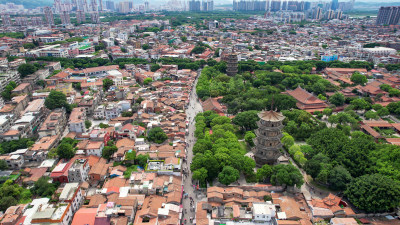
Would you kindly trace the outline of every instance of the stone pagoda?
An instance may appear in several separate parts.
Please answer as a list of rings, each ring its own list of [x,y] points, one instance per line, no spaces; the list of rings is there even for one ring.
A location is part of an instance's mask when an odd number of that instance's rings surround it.
[[[236,53],[232,51],[232,53],[228,54],[226,58],[227,66],[226,72],[228,76],[235,76],[237,74],[238,70],[238,57]]]
[[[260,167],[266,164],[272,165],[277,163],[277,159],[281,156],[281,151],[282,145],[281,141],[282,133],[281,131],[283,127],[282,121],[286,118],[280,113],[272,110],[268,111],[261,111],[257,116],[261,119],[257,122],[258,128],[255,132],[257,136],[255,140],[254,156],[257,166]]]

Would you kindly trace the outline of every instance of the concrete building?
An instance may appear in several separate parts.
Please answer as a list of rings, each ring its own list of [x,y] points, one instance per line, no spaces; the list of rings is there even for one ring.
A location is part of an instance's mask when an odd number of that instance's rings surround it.
[[[201,11],[201,5],[199,0],[190,0],[189,3],[189,11],[197,12]]]
[[[71,24],[70,20],[70,16],[69,11],[62,11],[60,14],[61,22],[63,26],[66,26]]]
[[[85,124],[84,123],[86,119],[86,112],[85,108],[79,107],[78,108],[74,108],[71,113],[69,123],[69,131],[71,132],[82,133],[86,132]]]
[[[391,6],[389,7],[381,7],[379,10],[376,22],[376,25],[396,25],[399,23],[400,15],[400,6]]]
[[[87,159],[76,159],[75,161],[69,169],[68,172],[68,178],[69,182],[76,182],[80,183],[81,182],[85,182],[88,178],[88,174],[90,169],[89,164]]]
[[[76,14],[77,22],[80,23],[78,24],[83,23],[86,21],[86,16],[84,11],[78,10],[80,11],[76,11]]]
[[[106,6],[107,10],[111,11],[115,11],[115,3],[112,1],[106,1],[105,4],[106,2]]]
[[[45,7],[44,10],[46,20],[48,25],[51,26],[55,24],[54,21],[53,13],[51,8],[49,7]]]
[[[11,19],[9,14],[3,14],[1,15],[3,26],[11,26],[12,24]]]
[[[83,203],[84,198],[82,192],[82,191],[78,182],[76,182],[66,183],[60,195],[59,200],[61,202],[70,204],[70,208],[73,214],[80,208]],[[68,220],[70,221],[73,219],[71,218]]]

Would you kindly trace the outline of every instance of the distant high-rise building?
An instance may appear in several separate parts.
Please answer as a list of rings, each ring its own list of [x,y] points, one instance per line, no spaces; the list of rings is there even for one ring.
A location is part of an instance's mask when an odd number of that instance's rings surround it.
[[[311,2],[304,2],[304,10],[307,10],[311,9]]]
[[[273,0],[271,3],[271,10],[269,11],[276,12],[281,10],[281,2],[280,0],[276,1],[278,0]]]
[[[189,11],[192,11],[197,12],[201,10],[201,6],[200,6],[201,4],[199,0],[189,0]]]
[[[65,25],[69,25],[71,24],[70,19],[70,13],[67,11],[62,11],[60,14],[61,21],[62,25],[67,26]]]
[[[15,20],[16,25],[19,26],[26,26],[28,25],[28,21],[27,17],[16,17]]]
[[[98,11],[98,9],[97,0],[91,0],[91,11],[94,11],[92,12],[97,11]]]
[[[234,0],[233,3],[233,9],[236,11],[265,11],[267,6],[267,4],[266,0],[242,0],[238,1]]]
[[[399,23],[400,15],[400,6],[391,6],[389,7],[381,7],[379,10],[376,22],[377,25],[396,25]]]
[[[33,17],[32,16],[31,21],[32,26],[41,26],[43,25],[43,21],[42,17]]]
[[[91,15],[91,19],[92,23],[100,23],[99,12],[97,11],[93,11],[95,12],[91,12],[90,15]]]
[[[77,0],[71,0],[71,3],[72,7],[76,9],[77,5]]]
[[[202,7],[202,11],[213,11],[214,5],[214,1],[212,0],[203,0],[202,5],[203,5]]]
[[[288,1],[287,4],[287,10],[296,11],[297,11],[297,1]]]
[[[106,4],[106,8],[111,11],[115,11],[115,3],[112,1],[107,1],[105,2]]]
[[[125,1],[123,2],[119,2],[118,7],[118,11],[121,13],[127,13],[131,12],[132,6],[132,2]]]
[[[61,0],[54,0],[54,5],[55,11],[56,13],[60,13],[62,11],[61,7],[62,8]]]
[[[44,10],[46,20],[48,25],[50,25],[50,26],[55,24],[54,21],[53,13],[50,7],[45,7]]]
[[[89,11],[89,6],[87,0],[83,0],[83,4],[84,10],[85,12],[89,12],[90,10]]]
[[[77,0],[76,12],[77,11],[85,11],[84,3],[83,0]]]
[[[10,26],[12,25],[10,15],[8,14],[3,14],[1,15],[3,26]]]
[[[150,2],[146,1],[145,1],[144,5],[145,3],[145,9],[144,7],[145,12],[148,12],[149,10],[149,3]]]
[[[338,0],[332,0],[331,5],[331,9],[333,10],[337,10],[339,8],[339,4]]]
[[[103,1],[101,0],[99,0],[99,10],[101,11],[105,10],[103,8]]]
[[[312,16],[312,18],[318,20],[322,19],[322,9],[318,7],[314,8]]]
[[[334,19],[335,17],[335,11],[333,10],[328,10],[326,13],[325,19],[326,18],[328,20]]]
[[[335,19],[342,19],[343,14],[342,11],[338,10],[335,15]]]
[[[86,15],[84,11],[77,11],[76,13],[77,23],[79,24],[86,21]]]
[[[281,10],[288,10],[288,2],[287,1],[283,1],[281,6]]]

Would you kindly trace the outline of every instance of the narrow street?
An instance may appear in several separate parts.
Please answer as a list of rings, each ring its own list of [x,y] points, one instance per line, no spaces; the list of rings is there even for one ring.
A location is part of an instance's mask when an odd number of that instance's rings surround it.
[[[198,200],[193,186],[192,179],[192,174],[190,170],[190,165],[192,161],[193,155],[192,149],[195,142],[194,132],[195,130],[195,123],[194,118],[196,114],[202,112],[202,107],[197,97],[196,93],[196,89],[197,79],[196,79],[191,92],[190,97],[189,105],[186,111],[188,121],[189,121],[188,129],[188,133],[186,137],[187,145],[187,153],[186,151],[187,158],[186,163],[183,164],[183,168],[188,171],[188,175],[183,177],[183,186],[184,192],[188,194],[187,198],[184,197],[182,201],[184,215],[183,216],[182,223],[187,224],[194,224],[189,220],[195,218],[195,208]],[[198,71],[198,76],[200,75],[201,71]],[[191,199],[193,199],[193,204],[191,204]]]

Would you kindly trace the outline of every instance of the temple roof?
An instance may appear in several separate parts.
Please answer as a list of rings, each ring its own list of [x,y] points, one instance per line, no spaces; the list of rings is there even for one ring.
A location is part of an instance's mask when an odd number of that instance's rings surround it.
[[[271,110],[267,111],[262,111],[259,113],[258,114],[259,118],[265,121],[269,121],[274,122],[282,121],[285,118],[281,113]]]

